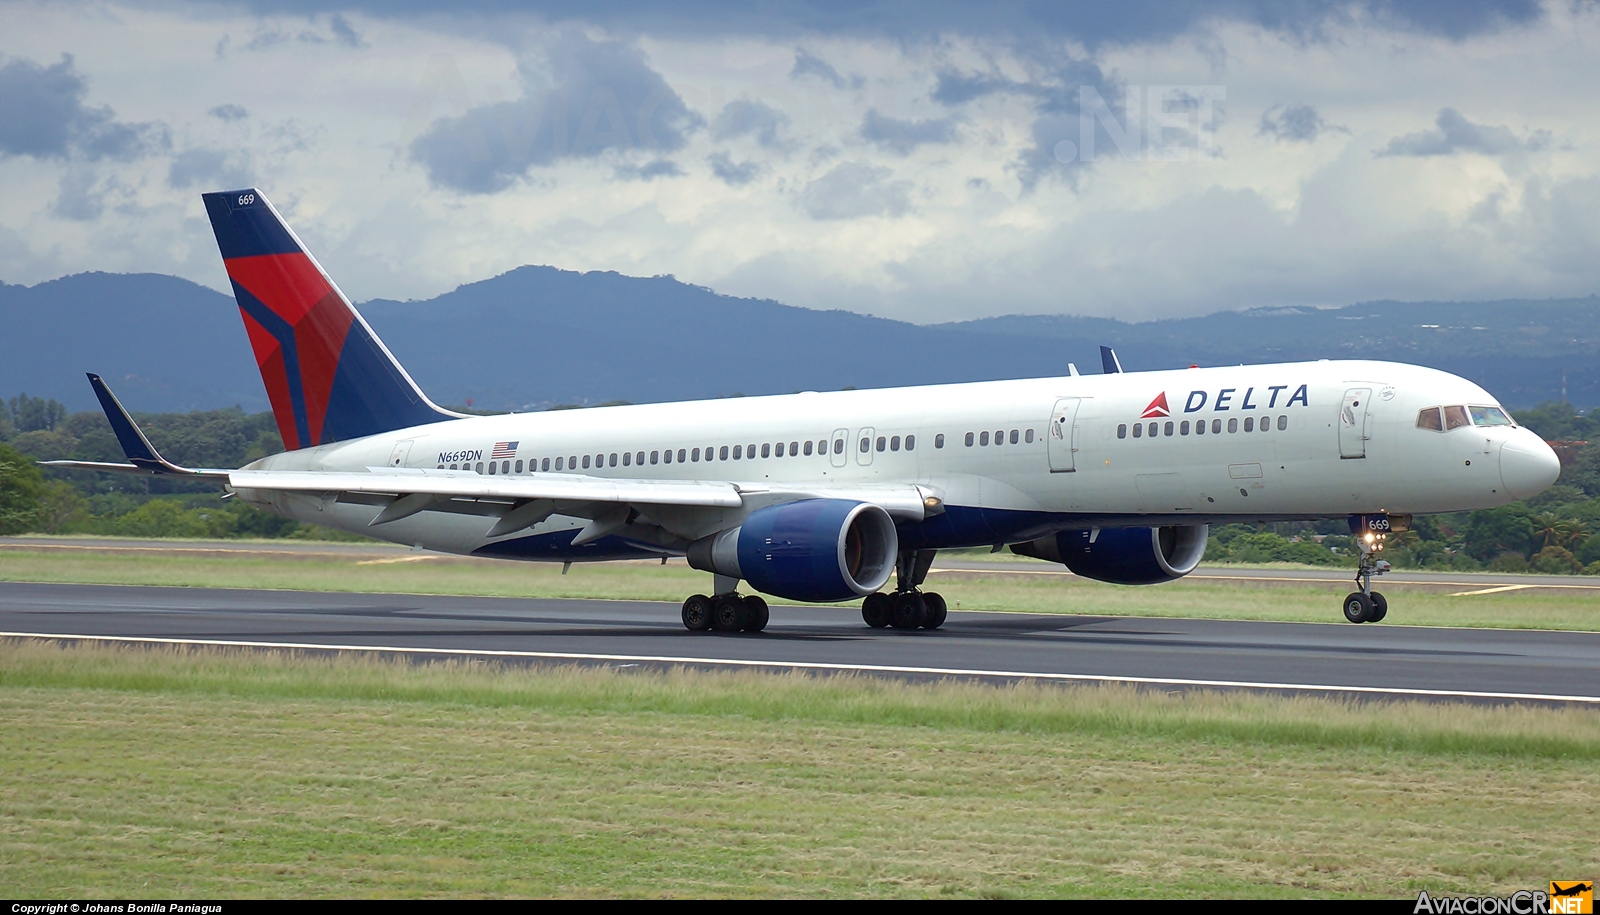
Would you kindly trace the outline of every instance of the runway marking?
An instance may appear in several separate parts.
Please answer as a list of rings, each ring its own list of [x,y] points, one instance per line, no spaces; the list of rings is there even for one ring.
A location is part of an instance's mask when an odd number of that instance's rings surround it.
[[[1184,576],[1182,580],[1202,580],[1224,582],[1262,582],[1319,584],[1324,583],[1347,584],[1351,578],[1321,578],[1191,574]],[[950,568],[934,568],[928,574],[943,574],[1036,575],[1070,577],[1080,577],[1069,571],[1041,570]],[[1437,586],[1480,587],[1478,583],[1463,581],[1426,580],[1422,581],[1405,581],[1390,579],[1385,584],[1399,586]],[[1583,584],[1531,583],[1511,585],[1499,590],[1509,590],[1527,588],[1542,588],[1592,590],[1600,590],[1600,585]],[[1489,590],[1471,593],[1491,593]]]
[[[19,638],[214,647],[232,647],[473,657],[495,657],[558,660],[680,664],[827,672],[912,674],[1164,686],[1177,686],[1453,698],[1570,702],[1600,705],[1600,696],[1444,690],[1410,688],[1122,676],[906,666],[642,655],[357,645],[313,643],[119,636],[0,631],[0,638]]]
[[[1519,590],[1539,586],[1524,584],[1518,584],[1514,585],[1508,585],[1478,590],[1454,592],[1447,596],[1466,596],[1497,593]]]
[[[414,555],[406,556],[359,561],[356,565],[371,565],[416,562],[424,561],[442,558],[447,558],[433,555]]]

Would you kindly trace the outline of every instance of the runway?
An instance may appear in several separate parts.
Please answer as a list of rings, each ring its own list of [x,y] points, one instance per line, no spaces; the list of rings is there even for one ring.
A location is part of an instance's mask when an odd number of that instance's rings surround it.
[[[1134,683],[1179,689],[1205,687],[1485,701],[1600,702],[1600,633],[1137,618],[954,611],[940,631],[871,630],[861,622],[858,607],[775,607],[765,633],[724,635],[686,632],[674,604],[628,601],[550,600],[18,583],[0,583],[0,637],[39,636],[338,650],[355,648],[424,655],[466,655],[531,661],[848,671],[917,678],[946,676]]]

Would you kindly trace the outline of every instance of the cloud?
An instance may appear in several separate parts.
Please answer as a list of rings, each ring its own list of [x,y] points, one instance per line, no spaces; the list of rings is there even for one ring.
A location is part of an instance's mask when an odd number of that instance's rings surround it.
[[[682,177],[685,173],[676,163],[669,160],[656,160],[641,166],[624,165],[617,168],[616,173],[619,178],[647,181],[660,177]]]
[[[866,113],[859,133],[863,138],[877,145],[904,155],[911,153],[918,145],[948,143],[956,138],[955,122],[953,118],[917,120],[903,120],[884,115],[874,108]]]
[[[1492,156],[1540,149],[1549,142],[1548,131],[1534,131],[1525,139],[1518,138],[1508,127],[1474,124],[1453,108],[1443,108],[1436,118],[1437,130],[1426,130],[1394,138],[1381,150],[1374,153],[1378,156],[1401,156],[1424,157],[1450,155],[1460,152],[1474,152]]]
[[[716,139],[725,140],[746,135],[753,135],[761,146],[771,148],[781,146],[779,132],[790,124],[790,118],[781,111],[760,102],[745,100],[737,100],[728,104],[712,123],[712,134]]]
[[[795,48],[795,64],[790,73],[790,78],[797,79],[810,76],[828,82],[838,88],[843,88],[846,82],[836,69],[825,61],[802,48]]]
[[[732,186],[742,186],[754,180],[761,173],[761,166],[752,160],[736,164],[726,152],[717,152],[707,158],[715,177]]]
[[[0,68],[0,154],[47,159],[80,158],[130,160],[167,144],[167,130],[160,124],[118,122],[110,107],[88,108],[82,104],[87,91],[86,80],[75,68],[72,56],[64,54],[59,62],[47,68],[28,60],[15,59]]]
[[[210,109],[207,113],[211,116],[224,121],[238,121],[248,117],[248,111],[241,106],[233,104],[224,104]]]
[[[704,123],[631,46],[612,42],[594,42],[575,32],[566,34],[548,50],[548,72],[541,75],[523,67],[524,94],[521,99],[479,107],[459,117],[440,119],[410,146],[410,157],[424,167],[433,184],[465,193],[493,193],[507,188],[534,167],[551,165],[561,160],[593,158],[609,152],[673,152],[685,146],[688,134]]]
[[[843,163],[808,184],[800,194],[800,204],[813,219],[848,219],[866,216],[900,216],[909,211],[912,181],[886,181],[892,174],[891,169],[860,162]]]
[[[1314,107],[1304,104],[1280,105],[1268,109],[1262,115],[1257,132],[1257,136],[1271,136],[1281,140],[1312,142],[1322,133],[1333,131],[1349,133],[1348,129],[1338,125],[1328,125]]]
[[[207,148],[192,148],[184,151],[175,156],[168,170],[167,182],[170,187],[180,189],[202,186],[207,190],[247,186],[251,183],[248,166],[241,162],[241,157],[219,150]]]
[[[351,48],[361,48],[366,46],[364,41],[349,23],[341,13],[335,13],[330,19],[330,30],[336,42]]]

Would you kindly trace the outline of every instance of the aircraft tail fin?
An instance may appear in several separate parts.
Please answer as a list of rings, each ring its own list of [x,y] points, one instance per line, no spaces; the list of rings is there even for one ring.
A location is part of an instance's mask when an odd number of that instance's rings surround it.
[[[202,195],[286,449],[293,450],[457,417],[430,402],[263,195],[254,188]]]

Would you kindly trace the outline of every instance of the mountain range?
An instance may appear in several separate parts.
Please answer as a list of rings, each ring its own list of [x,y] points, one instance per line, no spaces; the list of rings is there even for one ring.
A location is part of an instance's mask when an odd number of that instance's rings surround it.
[[[1208,365],[1348,358],[1384,359],[1434,366],[1472,379],[1515,408],[1565,396],[1580,406],[1600,404],[1600,298],[1482,302],[1370,302],[1329,309],[1298,307],[1257,309],[1143,323],[1098,318],[1019,315],[940,325],[919,325],[845,312],[802,309],[767,300],[730,297],[668,277],[641,278],[528,266],[422,301],[371,300],[357,308],[435,402],[487,410],[538,410],[554,405],[656,401],[1067,374],[1069,361],[1085,373],[1100,372],[1099,344],[1115,346],[1127,371]],[[105,375],[131,410],[160,412],[240,406],[251,412],[269,408],[233,298],[183,279],[164,275],[87,273],[29,286],[0,284],[0,397],[21,392],[58,399],[75,411],[96,408],[83,372]]]

